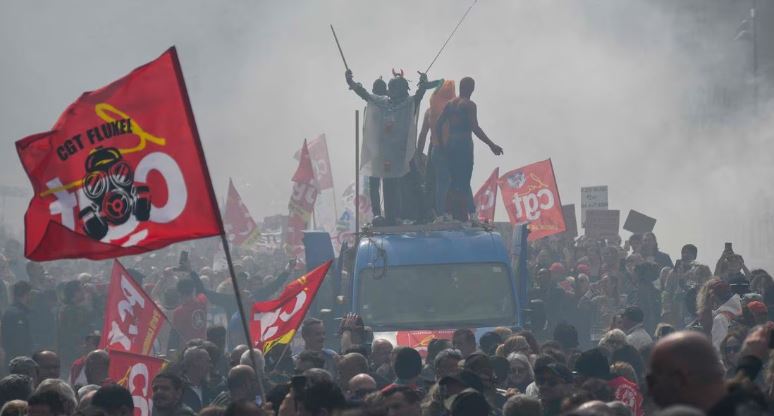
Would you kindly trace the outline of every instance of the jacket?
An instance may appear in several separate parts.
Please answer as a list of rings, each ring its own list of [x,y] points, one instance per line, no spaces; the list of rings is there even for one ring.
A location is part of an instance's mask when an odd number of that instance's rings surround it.
[[[742,315],[742,309],[741,300],[738,294],[735,294],[713,312],[712,338],[712,342],[716,349],[720,350],[720,345],[723,340],[728,334],[728,329],[733,319]]]
[[[640,323],[631,328],[627,333],[626,342],[640,351],[645,347],[652,344],[653,342],[652,338],[645,329],[642,323]]]
[[[31,309],[20,303],[13,303],[6,311],[3,315],[1,320],[0,333],[2,337],[2,346],[6,353],[6,362],[18,356],[27,356],[31,354],[33,350],[32,338],[30,328],[30,317]]]

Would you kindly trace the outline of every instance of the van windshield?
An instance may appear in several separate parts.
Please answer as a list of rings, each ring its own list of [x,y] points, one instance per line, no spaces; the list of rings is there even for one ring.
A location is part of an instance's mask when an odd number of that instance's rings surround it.
[[[467,264],[416,265],[369,269],[361,270],[358,286],[357,310],[368,325],[380,330],[494,326],[515,324],[516,304],[506,265],[495,263]]]

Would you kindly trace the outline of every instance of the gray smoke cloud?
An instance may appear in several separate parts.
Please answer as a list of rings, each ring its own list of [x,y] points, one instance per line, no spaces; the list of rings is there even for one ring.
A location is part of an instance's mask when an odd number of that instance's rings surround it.
[[[744,16],[744,7],[729,11],[739,17],[719,16],[664,1],[629,0],[526,1],[490,0],[478,3],[430,72],[431,78],[476,78],[480,125],[506,152],[499,158],[477,143],[473,188],[477,188],[497,165],[502,172],[551,157],[554,163],[563,203],[579,203],[581,186],[609,185],[611,208],[622,210],[622,220],[631,207],[658,219],[656,230],[662,247],[674,256],[684,242],[698,243],[702,262],[714,262],[725,241],[734,241],[738,253],[764,252],[763,224],[752,222],[766,214],[771,193],[764,181],[773,174],[768,162],[771,118],[751,119],[748,43],[734,40],[737,24]],[[291,176],[297,165],[292,158],[304,139],[326,133],[338,193],[354,179],[354,111],[364,105],[344,84],[344,69],[327,25],[334,23],[356,80],[368,85],[379,76],[389,77],[391,68],[404,69],[410,79],[417,80],[470,2],[463,0],[417,2],[404,0],[385,2],[330,1],[267,2],[237,1],[29,2],[20,0],[0,3],[0,92],[0,135],[5,152],[0,152],[0,184],[28,186],[12,145],[15,140],[50,128],[63,109],[83,91],[100,87],[161,54],[169,45],[177,45],[216,189],[223,195],[228,178],[233,177],[255,218],[286,212]],[[9,198],[4,220],[19,231],[26,201]],[[500,203],[497,217],[507,218]],[[768,108],[764,100],[759,111],[765,115]]]

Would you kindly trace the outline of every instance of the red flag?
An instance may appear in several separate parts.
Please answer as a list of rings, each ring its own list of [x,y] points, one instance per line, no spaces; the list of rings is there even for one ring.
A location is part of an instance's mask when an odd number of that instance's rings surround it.
[[[163,325],[167,324],[167,319],[161,310],[134,280],[117,260],[114,262],[105,313],[102,335],[99,348],[143,354],[149,354],[158,335]]]
[[[16,142],[17,152],[33,186],[34,194],[25,217],[25,256],[36,261],[70,258],[104,259],[150,251],[179,241],[216,235],[222,233],[222,226],[175,48],[173,47],[155,60],[136,69],[126,76],[98,90],[85,93],[66,109],[51,131],[30,136]]]
[[[149,416],[153,407],[152,396],[152,381],[165,366],[165,361],[157,358],[136,354],[113,350],[109,350],[110,361],[109,366],[108,377],[113,380],[118,384],[128,389],[132,395],[134,406],[134,416]]]
[[[499,167],[494,170],[490,176],[474,196],[475,205],[479,220],[493,222],[495,214],[497,193],[497,184],[499,176]]]
[[[230,242],[235,245],[241,245],[246,241],[250,239],[257,230],[257,226],[234,186],[230,178],[229,185],[225,209],[224,222],[226,232]]]
[[[416,349],[424,359],[426,358],[428,345],[434,339],[439,339],[452,340],[453,336],[454,330],[418,330],[414,331],[397,331],[396,336],[397,345],[409,347]]]
[[[528,223],[529,231],[528,242],[565,231],[565,226],[561,203],[551,161],[549,159],[507,172],[498,180],[505,206],[512,224]]]
[[[250,332],[256,348],[262,349],[265,354],[279,344],[286,344],[290,343],[302,321],[332,263],[332,259],[288,284],[277,299],[253,304],[250,322]]]
[[[333,188],[333,181],[327,143],[325,134],[321,134],[320,136],[308,142],[308,148],[311,161],[316,180],[320,191]],[[301,151],[298,151],[294,156],[294,160],[300,160],[301,155]]]
[[[286,250],[290,256],[297,259],[301,262],[304,258],[303,231],[307,228],[314,206],[317,196],[318,190],[306,140],[305,140],[302,148],[298,167],[292,179],[293,184],[293,188],[289,204],[288,235],[286,239]]]

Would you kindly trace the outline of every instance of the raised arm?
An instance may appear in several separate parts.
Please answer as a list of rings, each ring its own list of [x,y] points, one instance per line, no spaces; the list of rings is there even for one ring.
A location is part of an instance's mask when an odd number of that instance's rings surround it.
[[[499,146],[492,142],[484,132],[479,125],[477,119],[477,107],[475,103],[469,100],[469,104],[466,107],[465,111],[467,112],[470,122],[472,132],[483,142],[489,146],[492,152],[496,155],[503,155],[503,149]]]
[[[345,73],[345,78],[348,85],[351,90],[352,90],[365,101],[370,101],[370,95],[366,89],[359,83],[354,82],[353,75],[351,70],[347,70]]]

